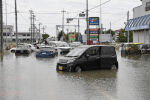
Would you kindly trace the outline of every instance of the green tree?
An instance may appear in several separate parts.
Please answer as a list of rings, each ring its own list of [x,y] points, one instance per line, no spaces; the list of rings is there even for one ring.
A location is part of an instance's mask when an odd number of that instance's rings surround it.
[[[128,34],[128,32],[123,29],[119,32],[119,35],[118,42],[127,42]],[[133,42],[133,31],[130,31],[129,34],[129,41],[132,42]]]
[[[66,36],[64,32],[60,31],[58,35],[58,41],[60,41],[62,37],[62,35],[65,41],[65,36]],[[63,35],[64,33],[64,37]]]
[[[112,30],[112,29],[110,29],[106,31],[106,34],[110,34],[110,31],[113,37],[115,35],[115,31]]]
[[[46,40],[49,36],[49,34],[42,34],[43,41],[44,40]]]

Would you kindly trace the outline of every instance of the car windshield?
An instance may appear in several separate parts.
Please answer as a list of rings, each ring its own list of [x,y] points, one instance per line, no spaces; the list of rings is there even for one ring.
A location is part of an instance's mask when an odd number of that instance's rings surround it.
[[[66,56],[67,57],[78,57],[84,53],[87,48],[81,47],[77,47],[79,48],[76,48],[70,51]]]

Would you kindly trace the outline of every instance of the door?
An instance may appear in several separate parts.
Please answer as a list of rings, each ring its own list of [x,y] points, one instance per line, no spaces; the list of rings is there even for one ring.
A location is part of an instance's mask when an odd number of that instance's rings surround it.
[[[86,61],[87,69],[98,69],[100,65],[100,58],[99,53],[100,55],[99,51],[99,47],[93,47],[89,48],[86,52],[86,56],[87,62]]]
[[[101,64],[100,68],[105,69],[109,69],[113,66],[112,65],[116,63],[116,55],[115,48],[113,47],[112,47],[105,46],[101,47],[101,53],[100,54],[101,56],[100,61],[101,63],[100,66]]]

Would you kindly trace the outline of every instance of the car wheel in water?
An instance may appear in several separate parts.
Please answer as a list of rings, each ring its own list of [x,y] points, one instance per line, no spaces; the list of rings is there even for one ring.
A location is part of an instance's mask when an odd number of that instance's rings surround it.
[[[111,70],[117,70],[119,68],[115,65],[112,65],[111,68]]]
[[[81,72],[82,70],[80,66],[78,66],[75,68],[75,72]]]

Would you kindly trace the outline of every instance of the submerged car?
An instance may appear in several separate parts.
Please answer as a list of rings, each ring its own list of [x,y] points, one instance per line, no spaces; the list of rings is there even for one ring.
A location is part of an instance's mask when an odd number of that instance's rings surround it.
[[[22,44],[24,45],[18,45],[18,46],[15,50],[15,55],[29,55],[32,51],[30,47],[26,45]]]
[[[122,43],[121,50],[121,54],[124,55],[138,54],[141,54],[140,45],[144,44],[142,43],[124,43],[123,45]]]
[[[59,71],[65,71],[76,72],[80,72],[86,70],[103,69],[118,69],[118,64],[117,57],[115,49],[115,47],[111,46],[82,46],[78,47],[72,50],[64,57],[59,59],[59,60],[57,64],[56,70]]]
[[[38,52],[36,52],[36,57],[41,58],[45,58],[56,57],[54,56],[58,55],[57,49],[56,51],[53,47],[47,46],[42,46],[44,47],[40,47]]]
[[[69,45],[70,47],[74,48],[78,47],[82,45],[81,42],[71,42],[73,43],[69,43]]]
[[[71,49],[71,48],[66,42],[58,41],[50,41],[48,42],[49,46],[51,46],[58,50],[59,51],[60,49],[60,53],[63,54],[67,54]]]

